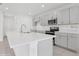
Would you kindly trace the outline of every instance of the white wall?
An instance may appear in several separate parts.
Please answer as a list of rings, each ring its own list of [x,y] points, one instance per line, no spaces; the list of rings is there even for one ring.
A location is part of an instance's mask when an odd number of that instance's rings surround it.
[[[15,16],[8,15],[4,15],[4,34],[5,36],[6,32],[10,31],[8,32],[12,31],[15,31],[16,29],[16,23]]]
[[[0,10],[0,41],[3,41],[3,14]]]

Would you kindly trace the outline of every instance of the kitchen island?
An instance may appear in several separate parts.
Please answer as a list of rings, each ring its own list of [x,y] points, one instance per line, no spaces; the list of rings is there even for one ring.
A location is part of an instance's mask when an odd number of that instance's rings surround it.
[[[12,48],[13,49],[16,56],[52,56],[53,54],[53,40],[52,39],[57,36],[53,35],[51,35],[39,33],[32,32],[28,33],[24,33],[12,32],[7,32],[7,37],[9,42],[10,48]]]

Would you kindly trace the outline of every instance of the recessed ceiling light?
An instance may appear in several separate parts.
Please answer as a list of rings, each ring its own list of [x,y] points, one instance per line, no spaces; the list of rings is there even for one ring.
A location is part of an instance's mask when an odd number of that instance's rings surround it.
[[[8,7],[6,7],[6,10],[8,10]]]
[[[42,3],[41,7],[45,7],[44,3],[43,5]]]

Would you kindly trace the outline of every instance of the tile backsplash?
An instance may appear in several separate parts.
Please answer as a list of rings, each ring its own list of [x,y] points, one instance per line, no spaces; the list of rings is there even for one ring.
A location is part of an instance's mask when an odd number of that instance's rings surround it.
[[[75,25],[59,25],[60,28],[64,28],[69,29],[77,28],[78,29],[79,28],[79,24]]]
[[[70,31],[73,32],[79,32],[79,24],[75,24],[77,25],[59,25],[59,31],[66,32],[64,31],[68,32]]]

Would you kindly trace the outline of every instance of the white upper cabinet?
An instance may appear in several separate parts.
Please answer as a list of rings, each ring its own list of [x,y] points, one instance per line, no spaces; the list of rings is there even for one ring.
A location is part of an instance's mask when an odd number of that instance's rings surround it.
[[[69,24],[69,8],[62,10],[62,16],[63,24]]]
[[[58,24],[62,24],[62,12],[60,11],[58,12],[57,13],[57,22]]]
[[[48,24],[48,15],[44,15],[40,17],[40,24],[43,26],[47,26]]]
[[[79,7],[77,6],[73,6],[75,7],[71,7],[70,10],[70,22],[71,24],[75,23],[79,23]]]
[[[58,24],[75,24],[79,23],[79,6],[71,6],[73,7],[63,9],[57,12]]]
[[[41,16],[40,19],[40,25],[44,26],[44,17]]]
[[[57,13],[58,24],[69,24],[69,8],[61,10]]]

